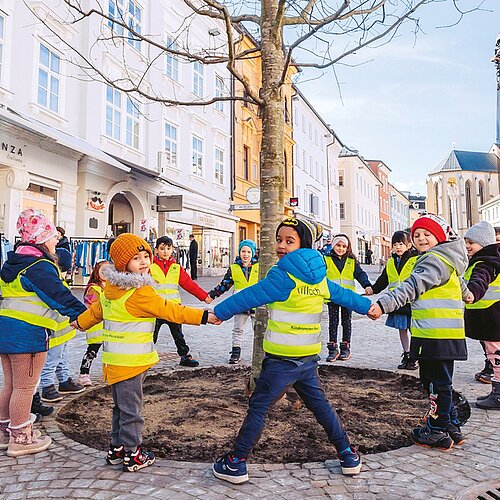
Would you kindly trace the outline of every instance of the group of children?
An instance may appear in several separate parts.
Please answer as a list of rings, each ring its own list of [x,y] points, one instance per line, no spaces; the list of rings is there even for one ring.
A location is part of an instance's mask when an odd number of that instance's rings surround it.
[[[483,341],[486,354],[493,368],[492,393],[477,402],[479,408],[500,409],[500,330],[499,325],[500,257],[493,227],[484,222],[470,228],[463,243],[440,216],[422,215],[411,227],[411,236],[401,231],[393,235],[393,255],[373,287],[353,256],[347,235],[334,236],[331,254],[325,257],[311,247],[322,235],[314,224],[294,218],[285,219],[277,228],[275,249],[278,261],[259,282],[255,242],[246,239],[239,244],[239,255],[218,286],[208,293],[199,288],[172,259],[173,242],[168,237],[157,240],[154,259],[148,242],[130,233],[122,234],[110,245],[110,262],[98,266],[86,291],[87,308],[71,295],[57,268],[53,224],[38,213],[22,213],[18,222],[22,241],[1,270],[0,332],[4,340],[0,348],[5,383],[0,395],[0,444],[11,457],[46,450],[51,441],[33,429],[28,407],[48,348],[49,334],[58,330],[61,316],[68,317],[72,327],[87,331],[89,347],[83,359],[80,379],[83,384],[89,368],[102,344],[103,377],[112,387],[113,403],[111,441],[106,461],[110,464],[121,464],[125,471],[134,471],[150,465],[156,460],[152,452],[142,449],[142,384],[148,369],[158,362],[155,344],[160,326],[167,322],[184,366],[196,366],[182,335],[181,324],[217,324],[235,317],[230,364],[240,359],[242,328],[255,309],[267,303],[269,318],[263,344],[265,355],[246,416],[231,450],[213,465],[214,476],[236,484],[248,481],[247,459],[262,433],[268,409],[292,386],[325,430],[338,455],[343,474],[354,475],[361,470],[361,458],[351,443],[334,408],[327,400],[318,377],[318,362],[322,346],[320,325],[324,300],[328,303],[330,330],[327,361],[350,358],[352,310],[375,319],[388,312],[388,325],[399,330],[404,353],[401,368],[420,368],[420,378],[430,397],[431,409],[423,425],[411,431],[414,443],[446,450],[464,441],[452,398],[453,361],[467,358],[465,334]],[[213,312],[180,305],[179,285],[207,304],[233,287],[236,293],[217,305]],[[355,292],[356,279],[369,295],[390,289],[374,303]],[[339,310],[344,333],[339,347],[337,341]],[[464,321],[463,301],[467,307]],[[460,278],[464,272],[467,285]]]

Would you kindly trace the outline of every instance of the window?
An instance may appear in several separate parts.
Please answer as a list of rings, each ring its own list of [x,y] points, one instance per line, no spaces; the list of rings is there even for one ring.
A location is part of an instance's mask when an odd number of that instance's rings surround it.
[[[203,140],[193,135],[192,138],[192,172],[194,175],[201,176],[203,175]]]
[[[290,123],[290,118],[288,108],[288,102],[286,96],[284,99],[284,117],[285,123]]]
[[[479,201],[479,205],[480,205],[484,204],[485,200],[485,194],[484,183],[481,181],[479,181],[478,190]]]
[[[465,184],[465,199],[466,211],[467,227],[471,227],[473,225],[472,218],[472,208],[471,189],[471,185],[469,181],[468,180]],[[451,217],[450,220],[452,220]],[[452,221],[455,222],[457,221]]]
[[[343,187],[344,185],[344,172],[343,170],[339,170],[339,187]]]
[[[203,73],[204,69],[202,63],[196,60],[193,65],[193,93],[198,97],[203,98]]]
[[[312,193],[309,194],[310,210],[309,208],[310,213],[315,214],[313,215],[318,215],[319,205],[319,198]]]
[[[44,45],[40,44],[38,79],[38,96],[37,100],[38,104],[51,110],[56,113],[59,111],[60,77],[60,57]]]
[[[4,51],[5,39],[5,17],[1,15],[0,16],[0,84],[2,81],[3,67],[5,62],[4,59],[4,55],[5,49]]]
[[[244,145],[243,156],[243,176],[244,180],[249,180],[249,168],[250,152],[248,147]]]
[[[139,103],[134,99],[128,96],[123,96],[121,92],[107,85],[106,90],[106,118],[105,135],[125,144],[135,149],[139,149],[140,133],[140,112]],[[125,134],[122,133],[125,129]]]
[[[166,57],[166,76],[176,81],[180,80],[179,79],[179,73],[178,69],[179,67],[179,63],[178,56],[174,54],[167,52]],[[167,35],[166,45],[168,49],[174,50],[178,50],[178,46],[176,40],[168,36]]]
[[[287,154],[285,150],[284,152],[284,187],[287,188],[288,188],[288,168],[287,164],[288,160],[287,159]]]
[[[108,25],[117,35],[126,36],[127,42],[132,46],[138,50],[140,50],[140,40],[132,34],[131,30],[140,35],[141,31],[142,10],[136,1],[132,0],[108,0],[108,14],[109,16]],[[124,27],[115,23],[113,19],[127,26],[128,30],[127,35],[124,35]]]
[[[107,136],[120,141],[121,133],[121,93],[110,86],[107,86],[106,99],[106,134]]]
[[[224,180],[224,152],[220,149],[216,147],[215,150],[215,181],[219,183],[219,184],[223,184]]]
[[[216,75],[215,80],[215,96],[218,97],[224,97],[225,94],[224,89],[225,91],[224,81],[222,77],[218,75]],[[224,111],[224,102],[222,101],[217,101],[215,104],[215,109],[223,113]]]
[[[257,164],[253,163],[252,165],[253,173],[253,179],[258,180],[258,169]]]
[[[167,164],[172,167],[177,168],[177,127],[165,121],[165,139],[164,146],[166,161]]]
[[[139,110],[139,106],[138,102],[127,96],[126,113],[126,144],[131,147],[135,149],[139,149],[139,130],[140,124],[139,120],[140,116]]]

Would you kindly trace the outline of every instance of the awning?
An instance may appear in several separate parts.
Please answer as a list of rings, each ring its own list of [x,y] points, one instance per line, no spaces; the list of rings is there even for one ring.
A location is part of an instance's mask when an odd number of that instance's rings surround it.
[[[0,120],[8,123],[17,127],[31,132],[35,132],[52,140],[61,145],[70,149],[101,161],[116,168],[129,172],[130,168],[118,161],[95,146],[84,140],[66,133],[60,130],[45,124],[31,117],[26,116],[9,108],[0,108]]]

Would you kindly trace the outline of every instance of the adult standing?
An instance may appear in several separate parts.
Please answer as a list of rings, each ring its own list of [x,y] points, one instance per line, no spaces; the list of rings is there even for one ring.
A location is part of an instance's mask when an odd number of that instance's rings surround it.
[[[326,241],[326,242],[322,247],[320,251],[323,255],[329,255],[332,249],[332,241],[330,236],[329,236]]]
[[[371,265],[372,263],[372,259],[373,253],[371,249],[369,247],[366,251],[366,264]]]
[[[192,280],[197,280],[197,272],[198,250],[198,244],[195,239],[193,234],[190,234],[189,239],[190,239],[189,254],[190,272]]]
[[[69,240],[68,239],[65,235],[65,229],[59,226],[56,226],[58,242],[57,243],[56,248],[63,248],[67,250],[69,252],[71,252]]]

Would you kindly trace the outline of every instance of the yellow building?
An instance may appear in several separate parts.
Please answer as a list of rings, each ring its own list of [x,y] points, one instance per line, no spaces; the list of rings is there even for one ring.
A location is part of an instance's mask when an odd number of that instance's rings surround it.
[[[233,101],[233,149],[234,155],[233,162],[232,183],[233,187],[232,200],[234,208],[232,213],[240,218],[238,225],[236,244],[247,238],[256,241],[258,247],[260,240],[260,215],[258,193],[258,189],[260,185],[260,155],[262,132],[262,123],[257,105],[252,104],[242,101]],[[292,85],[291,77],[297,70],[291,66],[283,89],[284,99],[285,127],[285,189],[285,201],[284,214],[291,215],[292,211],[289,205],[293,183],[293,148],[291,107]],[[261,88],[261,59],[257,52],[237,62],[237,67],[241,74],[246,77],[256,91]],[[237,46],[237,54],[256,47],[253,37],[242,30],[241,39]],[[245,91],[241,83],[235,79],[234,86],[234,95],[239,96],[245,96]],[[241,205],[251,205],[252,209],[241,209]]]

